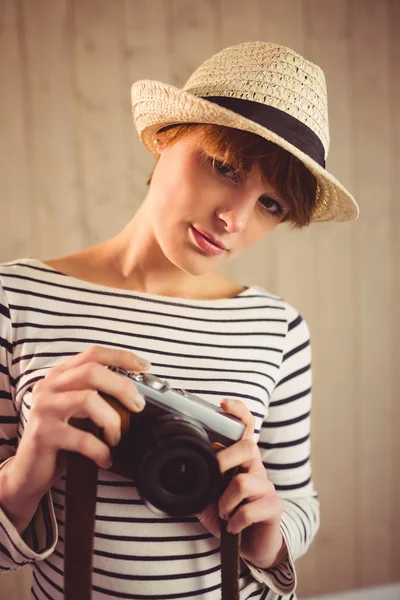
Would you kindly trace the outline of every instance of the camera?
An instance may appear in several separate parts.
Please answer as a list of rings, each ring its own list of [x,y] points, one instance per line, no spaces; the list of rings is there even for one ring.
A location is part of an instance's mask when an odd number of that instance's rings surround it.
[[[141,413],[132,413],[113,397],[107,394],[100,393],[121,415],[121,441],[111,449],[113,461],[110,471],[120,474],[135,481],[141,498],[150,509],[159,514],[177,516],[187,516],[201,511],[210,503],[217,500],[229,482],[232,474],[221,475],[216,455],[219,450],[240,440],[245,426],[240,420],[201,398],[182,389],[173,389],[168,382],[148,373],[136,373],[116,367],[107,367],[111,370],[132,380],[147,402]]]

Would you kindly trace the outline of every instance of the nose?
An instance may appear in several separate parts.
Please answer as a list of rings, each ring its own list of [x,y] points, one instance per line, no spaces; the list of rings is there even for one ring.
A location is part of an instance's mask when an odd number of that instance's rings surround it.
[[[251,213],[254,208],[254,200],[245,200],[241,199],[224,206],[217,209],[216,214],[219,220],[223,222],[225,231],[232,233],[236,233],[242,231],[244,231],[248,223]]]

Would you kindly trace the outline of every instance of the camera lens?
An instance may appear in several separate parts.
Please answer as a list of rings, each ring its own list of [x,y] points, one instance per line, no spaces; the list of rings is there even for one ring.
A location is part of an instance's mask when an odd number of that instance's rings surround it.
[[[180,495],[190,493],[196,485],[196,481],[198,481],[201,469],[199,469],[196,461],[186,456],[169,459],[163,466],[163,468],[160,474],[160,484],[167,492],[167,493]]]
[[[150,509],[165,515],[184,516],[199,512],[205,508],[214,498],[221,482],[221,476],[217,459],[213,451],[206,433],[200,427],[185,419],[168,416],[152,420],[150,427],[141,431],[139,443],[140,450],[134,452],[135,457],[141,456],[137,467],[135,477],[140,495]]]

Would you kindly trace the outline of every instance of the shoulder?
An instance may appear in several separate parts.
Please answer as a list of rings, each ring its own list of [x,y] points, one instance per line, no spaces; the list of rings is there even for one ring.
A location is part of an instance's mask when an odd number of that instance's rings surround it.
[[[15,259],[11,261],[0,263],[0,288],[2,296],[8,298],[11,304],[18,303],[18,299],[22,296],[26,299],[28,294],[37,292],[41,285],[46,271],[39,260],[31,257],[24,257]]]
[[[265,300],[269,301],[270,304],[275,306],[284,312],[286,319],[290,322],[294,319],[300,316],[299,312],[292,304],[282,297],[278,295],[274,294],[262,287],[253,285],[249,287],[249,292],[260,298],[264,298]]]
[[[15,281],[19,279],[28,279],[29,274],[34,272],[35,266],[35,259],[31,257],[22,257],[6,262],[0,263],[0,284],[4,286],[12,285],[12,281]]]
[[[278,310],[281,317],[286,322],[287,334],[291,337],[299,336],[309,338],[310,336],[309,327],[307,322],[299,310],[285,299],[280,296],[273,294],[264,288],[259,286],[251,286],[250,291],[261,298],[265,299],[267,305],[273,307]]]

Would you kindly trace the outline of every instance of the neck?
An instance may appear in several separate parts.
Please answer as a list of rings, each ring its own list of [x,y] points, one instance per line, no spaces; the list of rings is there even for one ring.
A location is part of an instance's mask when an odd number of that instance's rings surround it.
[[[219,274],[214,272],[198,275],[188,274],[169,261],[162,251],[152,231],[140,208],[132,219],[120,233],[95,247],[89,248],[88,252],[92,251],[92,256],[107,272],[114,286],[164,296],[198,299],[213,299],[234,295],[238,286],[233,290],[232,283],[227,281]]]

